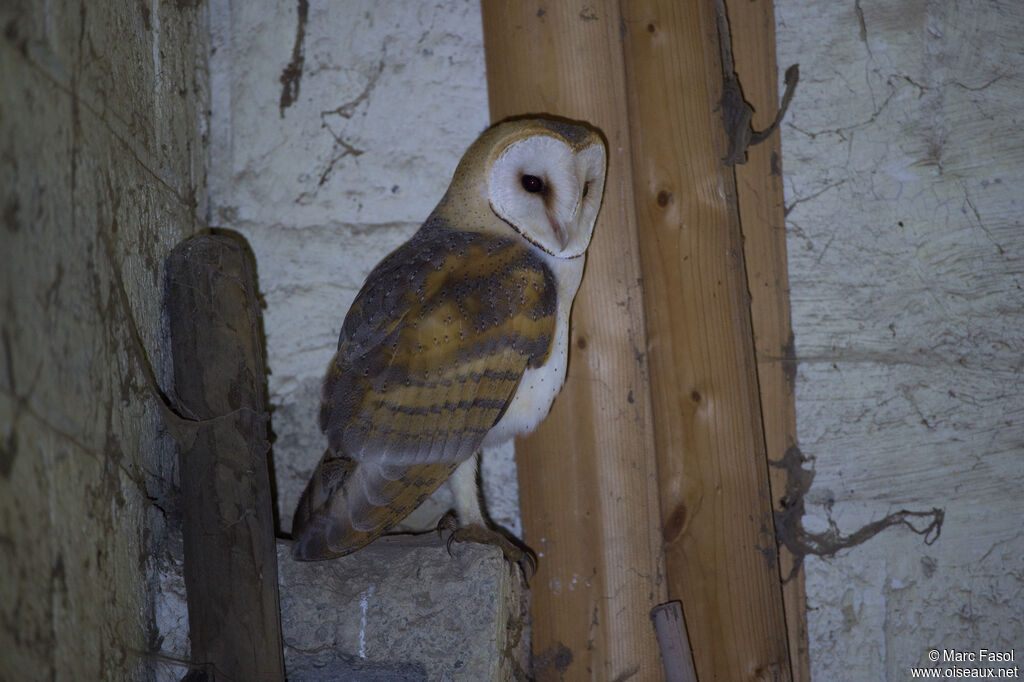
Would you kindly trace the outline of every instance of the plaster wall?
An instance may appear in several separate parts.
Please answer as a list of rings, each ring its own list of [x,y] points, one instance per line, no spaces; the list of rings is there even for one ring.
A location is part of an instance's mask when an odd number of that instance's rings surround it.
[[[0,270],[0,601],[0,679],[152,679],[162,650],[154,596],[160,590],[153,547],[173,514],[173,447],[163,431],[150,377],[166,386],[166,347],[161,329],[163,258],[176,241],[195,230],[205,203],[204,112],[207,104],[204,10],[192,2],[35,2],[17,0],[0,3]]]
[[[812,678],[823,680],[909,679],[911,666],[929,666],[929,650],[1015,650],[1018,662],[1024,652],[1024,400],[1021,387],[1024,368],[1024,200],[1024,123],[1020,106],[1024,99],[1024,5],[1015,1],[863,0],[837,3],[775,0],[779,65],[800,62],[801,81],[782,128],[792,315],[798,366],[796,386],[799,443],[815,472],[804,523],[808,531],[849,533],[903,509],[946,512],[939,539],[930,544],[901,524],[830,558],[808,557],[806,568]],[[929,519],[912,521],[921,530]]]

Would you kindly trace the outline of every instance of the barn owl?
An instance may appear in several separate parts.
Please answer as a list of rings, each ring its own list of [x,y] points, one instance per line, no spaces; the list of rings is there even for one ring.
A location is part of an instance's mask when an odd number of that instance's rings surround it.
[[[398,523],[450,477],[457,520],[448,540],[488,542],[499,545],[511,560],[523,556],[505,536],[487,527],[480,505],[476,479],[476,452],[532,430],[547,414],[564,381],[567,364],[570,308],[582,277],[584,261],[604,191],[606,148],[598,132],[559,120],[521,119],[498,124],[485,131],[466,151],[442,200],[414,235],[373,268],[344,320],[336,353],[327,368],[318,420],[329,444],[298,503],[293,522],[293,556],[301,561],[334,558],[356,551]]]

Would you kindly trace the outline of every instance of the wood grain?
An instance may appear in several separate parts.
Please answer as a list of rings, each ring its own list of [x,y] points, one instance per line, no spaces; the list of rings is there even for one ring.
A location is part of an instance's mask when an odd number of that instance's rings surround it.
[[[643,267],[664,535],[670,597],[682,600],[700,680],[791,679],[779,576],[742,241],[733,172],[722,163],[728,146],[717,105],[721,97],[722,77],[716,24],[711,2],[638,1],[622,5],[638,219]]]
[[[482,2],[488,87],[492,120],[529,113],[543,113],[588,122],[603,131],[609,147],[608,180],[582,286],[573,309],[570,358],[566,385],[549,416],[535,434],[517,443],[525,540],[540,553],[540,569],[532,585],[533,641],[537,679],[662,679],[663,673],[655,635],[647,613],[665,598],[650,397],[625,92],[618,6],[613,2],[531,4],[489,1]]]

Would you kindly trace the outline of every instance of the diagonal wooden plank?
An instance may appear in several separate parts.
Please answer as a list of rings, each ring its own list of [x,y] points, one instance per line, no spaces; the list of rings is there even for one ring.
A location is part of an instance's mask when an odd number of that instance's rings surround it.
[[[796,371],[790,315],[782,170],[783,164],[778,131],[762,143],[748,150],[747,164],[735,166],[738,205],[742,228],[747,276],[751,299],[751,312],[767,457],[774,465],[769,468],[773,507],[778,514],[788,512],[786,497],[792,467],[801,465],[795,449],[787,459],[787,451],[796,446],[796,426],[794,384]],[[779,104],[779,83],[775,44],[774,3],[769,0],[755,3],[742,0],[725,0],[732,35],[734,65],[746,99],[754,108],[753,127],[760,131],[771,124]],[[789,578],[798,561],[785,547],[780,547],[779,556],[790,655],[794,682],[806,682],[810,679],[804,577],[802,567]]]

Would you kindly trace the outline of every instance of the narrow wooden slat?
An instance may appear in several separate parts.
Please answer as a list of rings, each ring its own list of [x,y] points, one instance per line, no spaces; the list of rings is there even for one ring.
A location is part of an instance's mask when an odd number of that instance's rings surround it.
[[[166,301],[174,369],[174,391],[182,414],[195,421],[197,429],[191,442],[179,443],[184,545],[184,569],[194,672],[189,679],[284,680],[283,647],[278,596],[277,563],[269,482],[265,372],[254,264],[249,248],[239,238],[203,233],[176,247],[166,261]]]
[[[732,170],[721,163],[728,146],[717,109],[722,83],[715,18],[710,1],[639,0],[622,4],[638,220],[643,268],[665,547],[670,597],[682,600],[700,680],[789,680],[790,672],[758,390],[743,251]]]
[[[692,652],[680,602],[675,600],[655,607],[650,614],[657,634],[666,676],[666,682],[698,682],[692,659]]]
[[[648,619],[649,610],[665,598],[645,340],[618,8],[614,2],[536,4],[486,0],[482,4],[489,98],[493,120],[526,113],[545,113],[589,122],[603,131],[609,146],[608,182],[581,289],[574,305],[568,380],[549,417],[533,435],[517,444],[525,540],[540,553],[540,569],[532,585],[532,625],[537,679],[658,680],[663,674],[655,633]]]
[[[796,428],[794,384],[796,370],[790,316],[781,151],[777,132],[762,143],[749,149],[747,164],[735,166],[738,203],[744,241],[744,253],[751,300],[751,312],[767,455],[770,462],[781,463],[788,449],[796,444]],[[771,125],[779,102],[773,2],[769,0],[753,3],[746,0],[725,0],[733,41],[734,64],[746,99],[754,108],[753,126],[758,131]],[[810,678],[807,639],[806,600],[802,567],[783,587],[790,656],[794,682],[808,682]],[[780,512],[789,476],[788,469],[772,465],[769,470],[773,507]],[[782,546],[779,559],[782,579],[789,578],[796,559]]]

